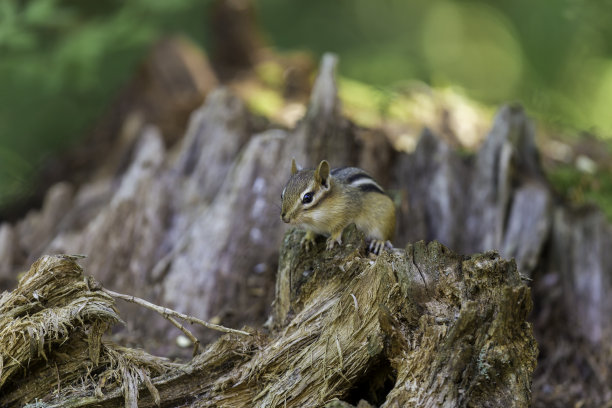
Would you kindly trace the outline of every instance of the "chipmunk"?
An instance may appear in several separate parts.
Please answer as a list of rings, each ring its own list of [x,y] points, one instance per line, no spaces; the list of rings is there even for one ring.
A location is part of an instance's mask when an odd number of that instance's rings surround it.
[[[380,185],[362,169],[351,167],[336,168],[330,171],[330,166],[326,160],[321,161],[316,169],[299,170],[293,158],[291,168],[291,176],[281,194],[282,205],[281,218],[284,222],[299,226],[308,231],[300,244],[309,250],[317,234],[328,236],[326,249],[331,249],[336,243],[341,244],[342,231],[351,223],[355,223],[357,228],[365,233],[371,253],[379,254],[392,237],[395,229],[395,209],[392,200],[384,192]]]

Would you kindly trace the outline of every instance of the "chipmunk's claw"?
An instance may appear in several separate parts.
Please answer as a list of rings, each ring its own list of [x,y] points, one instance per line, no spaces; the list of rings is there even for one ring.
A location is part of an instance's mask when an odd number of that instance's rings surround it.
[[[315,246],[315,234],[314,234],[309,231],[307,231],[307,232],[304,236],[300,242],[300,246],[308,252],[309,251]]]
[[[381,251],[385,248],[389,249],[393,247],[390,241],[378,240],[371,240],[368,247],[368,250],[373,253],[377,255],[379,255]]]
[[[337,242],[339,246],[340,245],[342,244],[341,235],[339,235],[336,237],[332,236],[327,239],[326,244],[326,249],[329,250],[333,249],[333,248]]]

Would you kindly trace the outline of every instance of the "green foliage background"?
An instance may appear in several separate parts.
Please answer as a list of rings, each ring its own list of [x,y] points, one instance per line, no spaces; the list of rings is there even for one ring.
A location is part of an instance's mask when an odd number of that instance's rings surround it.
[[[270,43],[283,50],[308,49],[316,55],[328,50],[340,55],[342,75],[383,88],[411,79],[422,80],[435,86],[456,85],[477,100],[493,104],[514,100],[524,103],[531,115],[569,128],[591,130],[605,138],[612,134],[612,0],[403,1],[399,0],[262,0],[256,3],[262,27]],[[101,2],[73,0],[0,0],[0,206],[13,197],[27,192],[33,172],[45,155],[79,140],[133,73],[133,69],[156,39],[167,33],[183,33],[206,47],[208,14],[212,1],[194,0],[109,0]]]

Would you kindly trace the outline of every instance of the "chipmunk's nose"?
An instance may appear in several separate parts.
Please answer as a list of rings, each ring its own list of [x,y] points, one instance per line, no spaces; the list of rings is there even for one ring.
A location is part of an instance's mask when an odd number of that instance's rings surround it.
[[[281,214],[281,218],[283,222],[288,223],[289,223],[289,219],[284,212],[282,213]]]

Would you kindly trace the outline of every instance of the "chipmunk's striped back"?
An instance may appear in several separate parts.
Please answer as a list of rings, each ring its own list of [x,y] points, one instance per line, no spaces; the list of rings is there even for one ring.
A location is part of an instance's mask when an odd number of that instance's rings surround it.
[[[385,194],[383,189],[370,175],[360,168],[350,167],[342,167],[331,170],[331,176],[347,185],[358,188],[361,192],[371,192]]]

